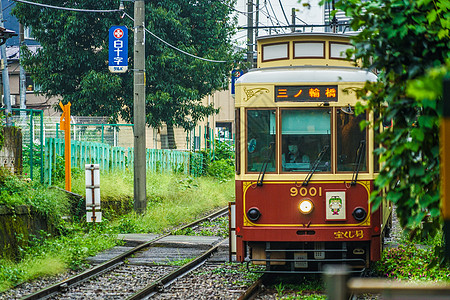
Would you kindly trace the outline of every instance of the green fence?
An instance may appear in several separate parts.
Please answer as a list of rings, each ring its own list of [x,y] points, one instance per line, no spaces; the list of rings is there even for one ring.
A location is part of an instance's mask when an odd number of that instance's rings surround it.
[[[42,110],[24,109],[17,109],[13,108],[11,114],[13,125],[21,128],[22,132],[24,175],[32,180],[38,179],[42,182],[52,184],[52,172],[54,173],[57,165],[64,156],[64,133],[59,128],[59,117],[52,117],[44,116]],[[83,168],[86,163],[98,163],[105,170],[133,168],[133,148],[128,148],[130,144],[130,137],[133,137],[132,124],[101,124],[102,119],[94,124],[88,123],[81,123],[71,124],[71,132],[72,154],[71,163],[73,168]],[[201,151],[215,158],[215,145],[216,139],[233,144],[233,136],[229,136],[221,138],[215,137],[214,132],[210,127],[199,127],[187,133],[188,151],[147,149],[147,170],[158,172],[176,171],[195,176],[200,176],[203,171],[203,156],[195,151]],[[77,117],[79,122],[90,122],[82,117]],[[0,112],[5,109],[0,108]]]
[[[10,118],[12,125],[21,128],[22,134],[23,156],[23,171],[25,175],[33,180],[37,172],[40,176],[40,181],[43,182],[44,178],[43,168],[44,160],[43,161],[44,154],[44,150],[43,148],[45,132],[44,117],[42,110],[26,109],[18,109],[12,108],[12,112],[10,114]],[[0,112],[4,112],[6,108],[0,108]]]
[[[133,169],[134,153],[133,148],[116,147],[106,144],[71,140],[71,167],[84,169],[85,164],[99,164],[102,171]],[[187,151],[156,149],[147,149],[147,170],[155,172],[176,172],[198,176],[202,175],[202,162],[203,158],[202,154]],[[64,156],[64,140],[57,138],[46,138],[44,149],[44,175],[45,183],[52,185],[52,176]]]

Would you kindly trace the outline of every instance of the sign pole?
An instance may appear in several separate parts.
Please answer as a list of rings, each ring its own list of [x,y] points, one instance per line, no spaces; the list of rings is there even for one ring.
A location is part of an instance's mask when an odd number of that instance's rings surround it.
[[[145,101],[145,40],[144,36],[145,16],[145,4],[143,0],[136,0],[134,3],[134,210],[138,213],[145,213],[147,203],[146,194],[146,141],[145,128],[146,124]]]
[[[71,104],[69,101],[67,105],[63,105],[62,102],[59,102],[59,106],[60,106],[62,110],[62,114],[60,118],[60,127],[65,133],[65,189],[71,193],[71,141],[70,124],[70,120],[71,116],[70,111]]]

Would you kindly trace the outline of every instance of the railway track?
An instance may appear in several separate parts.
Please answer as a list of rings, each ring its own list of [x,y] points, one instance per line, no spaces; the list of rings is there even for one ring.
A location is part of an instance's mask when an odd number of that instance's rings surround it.
[[[202,253],[190,262],[180,267],[169,265],[133,265],[126,262],[135,256],[142,253],[156,246],[162,248],[159,242],[168,237],[187,228],[198,227],[202,222],[210,221],[225,215],[228,213],[228,208],[224,208],[196,221],[186,225],[171,232],[157,237],[149,241],[135,247],[121,254],[86,271],[33,293],[21,298],[22,299],[124,299],[141,299],[189,271],[201,264],[217,250],[220,244],[215,245],[206,250],[202,250]]]

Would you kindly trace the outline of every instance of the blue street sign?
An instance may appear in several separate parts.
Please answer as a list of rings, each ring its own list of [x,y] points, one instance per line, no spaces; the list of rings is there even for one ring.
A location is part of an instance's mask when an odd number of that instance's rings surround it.
[[[128,29],[124,26],[112,26],[109,30],[109,68],[110,72],[117,73],[123,73],[127,71],[128,67]]]
[[[235,94],[235,82],[239,77],[243,75],[244,72],[243,71],[238,69],[234,69],[232,72],[231,81],[231,93],[233,97]]]

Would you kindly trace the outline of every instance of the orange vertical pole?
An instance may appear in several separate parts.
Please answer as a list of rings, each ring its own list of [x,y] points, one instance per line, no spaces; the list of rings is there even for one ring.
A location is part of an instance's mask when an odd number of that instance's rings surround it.
[[[71,146],[70,123],[70,108],[71,104],[70,101],[67,105],[63,105],[61,101],[59,104],[63,112],[60,119],[60,127],[65,133],[65,189],[70,192],[71,190]]]

